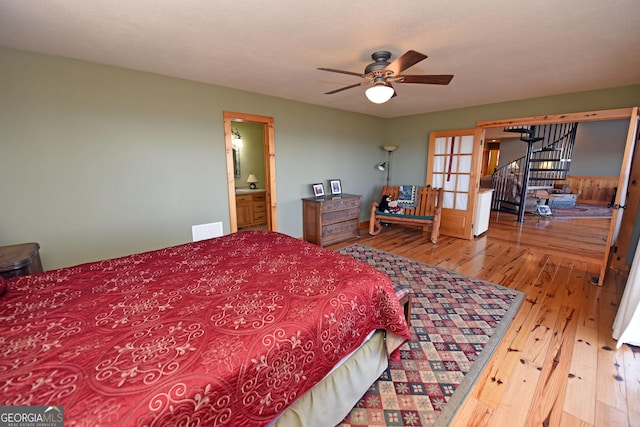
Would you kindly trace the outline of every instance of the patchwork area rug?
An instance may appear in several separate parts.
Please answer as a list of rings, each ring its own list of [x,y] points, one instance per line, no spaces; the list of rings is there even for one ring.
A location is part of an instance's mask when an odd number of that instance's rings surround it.
[[[409,288],[412,294],[411,329],[412,339],[401,347],[399,362],[390,361],[389,367],[373,385],[339,426],[444,426],[448,424],[498,344],[524,297],[522,292],[504,287],[355,243],[337,251],[367,263],[387,274],[393,282]]]
[[[613,209],[606,206],[576,203],[575,207],[571,208],[553,208],[552,211],[554,217],[561,218],[610,218],[612,215]]]

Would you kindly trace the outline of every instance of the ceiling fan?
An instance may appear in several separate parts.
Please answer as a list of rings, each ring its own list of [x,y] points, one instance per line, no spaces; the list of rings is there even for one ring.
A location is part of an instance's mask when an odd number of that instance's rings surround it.
[[[400,73],[421,61],[427,58],[427,56],[411,49],[390,63],[391,52],[385,51],[376,51],[371,56],[374,62],[366,66],[364,73],[360,73],[329,68],[317,68],[319,70],[351,75],[362,77],[364,81],[324,93],[326,94],[333,94],[356,87],[366,85],[373,85],[365,91],[367,97],[371,102],[378,103],[383,103],[396,95],[395,91],[391,83],[406,83],[429,84],[448,85],[452,79],[454,75],[402,75]]]

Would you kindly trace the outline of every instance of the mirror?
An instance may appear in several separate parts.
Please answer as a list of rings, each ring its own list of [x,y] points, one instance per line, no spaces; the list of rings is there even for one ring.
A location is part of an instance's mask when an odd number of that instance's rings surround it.
[[[240,147],[233,147],[233,159],[234,177],[236,178],[240,178],[241,174],[240,165]]]

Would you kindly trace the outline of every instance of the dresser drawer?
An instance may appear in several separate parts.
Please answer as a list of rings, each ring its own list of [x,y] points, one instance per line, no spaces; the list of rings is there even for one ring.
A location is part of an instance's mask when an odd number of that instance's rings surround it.
[[[322,230],[322,246],[327,245],[352,238],[359,237],[359,225],[357,221],[350,221],[327,225]]]
[[[330,224],[347,221],[348,220],[358,220],[360,213],[360,209],[358,207],[342,210],[334,211],[322,213],[322,220],[323,224]]]
[[[339,199],[328,201],[322,204],[322,212],[324,213],[347,209],[352,208],[359,208],[360,203],[360,199],[359,197],[353,198]]]
[[[253,206],[254,210],[254,213],[259,212],[266,212],[266,202],[264,201],[257,201],[259,202],[254,202]]]
[[[249,194],[247,195],[236,195],[236,203],[252,203],[253,199],[253,196]]]

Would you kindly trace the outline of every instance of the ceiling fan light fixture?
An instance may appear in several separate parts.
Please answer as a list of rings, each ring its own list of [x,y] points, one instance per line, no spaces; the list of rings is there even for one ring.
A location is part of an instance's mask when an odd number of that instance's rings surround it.
[[[376,84],[365,91],[366,97],[372,102],[377,104],[381,104],[387,102],[392,97],[394,93],[394,89],[390,86],[388,86],[383,83],[379,84]]]

